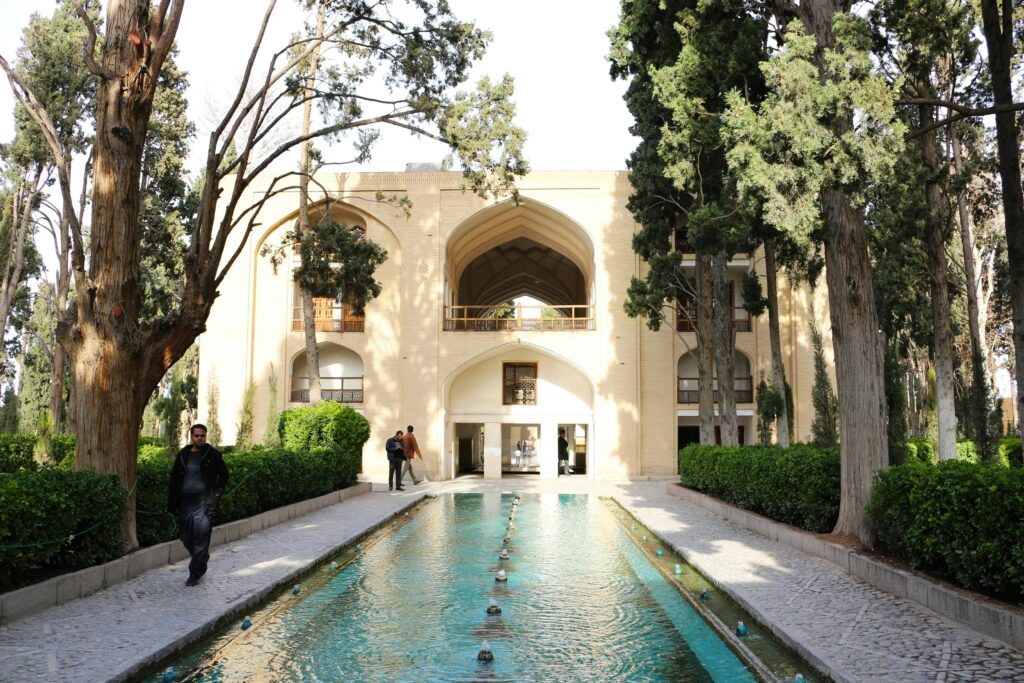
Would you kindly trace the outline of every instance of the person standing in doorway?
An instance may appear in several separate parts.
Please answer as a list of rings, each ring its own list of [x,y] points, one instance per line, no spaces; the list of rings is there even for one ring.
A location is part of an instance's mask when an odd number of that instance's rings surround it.
[[[181,540],[190,554],[189,576],[185,586],[195,586],[206,572],[208,563],[213,521],[217,506],[228,481],[228,470],[220,452],[206,442],[207,428],[201,424],[194,424],[190,429],[191,444],[180,450],[171,469],[168,499],[168,511],[177,515]]]
[[[403,444],[403,451],[405,459],[403,470],[403,475],[407,472],[413,480],[414,485],[418,485],[420,481],[416,476],[412,467],[413,458],[418,458],[422,461],[422,456],[418,447],[418,443],[413,433],[414,428],[413,425],[408,425],[405,433],[402,438]]]
[[[565,429],[559,429],[558,434],[558,457],[560,469],[561,469],[563,474],[572,474],[573,470],[569,464],[568,442],[566,438],[566,433]]]
[[[389,460],[389,491],[396,490],[403,491],[402,482],[402,468],[405,461],[403,446],[403,432],[399,429],[393,437],[388,439],[386,443],[387,456]]]

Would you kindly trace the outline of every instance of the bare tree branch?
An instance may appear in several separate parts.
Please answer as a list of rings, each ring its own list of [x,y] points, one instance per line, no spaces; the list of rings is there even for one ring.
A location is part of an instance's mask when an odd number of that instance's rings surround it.
[[[105,80],[112,80],[116,78],[116,74],[108,68],[105,68],[96,63],[94,58],[97,35],[97,30],[88,13],[81,4],[75,4],[75,11],[82,20],[88,31],[88,36],[85,44],[83,47],[83,54],[86,65],[90,72],[99,77]]]

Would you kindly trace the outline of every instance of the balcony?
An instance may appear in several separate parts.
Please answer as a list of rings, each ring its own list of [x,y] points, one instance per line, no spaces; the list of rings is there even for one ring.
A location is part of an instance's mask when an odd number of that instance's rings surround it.
[[[334,401],[340,403],[363,403],[364,398],[363,385],[363,377],[321,377],[321,399],[325,401]],[[308,403],[310,399],[309,382],[307,377],[293,377],[289,401],[297,403]]]
[[[677,377],[677,400],[679,404],[697,404],[699,400],[698,379],[691,377]],[[734,378],[735,403],[753,403],[753,386],[752,377],[744,377],[742,378]],[[719,400],[717,385],[717,379],[714,380],[713,400],[717,404]]]
[[[590,331],[595,329],[595,307],[591,305],[565,305],[561,306],[531,305],[510,305],[506,306],[444,306],[443,331]]]
[[[696,332],[697,324],[697,309],[694,307],[682,307],[677,310],[677,331],[684,332]],[[749,313],[743,307],[734,307],[733,312],[733,321],[734,329],[738,332],[750,332],[752,329],[752,321]]]
[[[350,306],[338,303],[331,299],[321,298],[313,298],[315,328],[316,332],[334,332],[338,333],[351,332],[364,332],[365,317],[352,315]],[[292,331],[300,331],[304,329],[301,303],[293,306]]]

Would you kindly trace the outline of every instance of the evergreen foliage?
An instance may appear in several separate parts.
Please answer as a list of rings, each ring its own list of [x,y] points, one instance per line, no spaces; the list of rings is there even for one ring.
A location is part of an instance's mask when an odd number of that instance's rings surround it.
[[[319,448],[338,449],[348,452],[360,452],[364,443],[370,438],[370,426],[367,419],[350,407],[331,401],[326,401],[318,405],[301,407],[283,411],[279,421],[279,431],[283,447],[288,450],[303,451]]]
[[[235,443],[235,447],[240,450],[247,450],[252,447],[253,443],[254,417],[254,402],[256,390],[256,386],[254,382],[250,382],[245,390],[238,423]]]
[[[263,445],[269,447],[275,447],[280,445],[280,438],[278,429],[278,425],[280,418],[280,412],[278,406],[278,380],[272,364],[271,364],[268,376],[268,403],[264,428]]]
[[[216,379],[215,371],[212,367],[210,373],[208,380],[207,403],[207,413],[206,424],[208,432],[207,439],[208,443],[217,446],[221,445],[221,429],[219,419],[219,386]]]
[[[813,444],[824,447],[839,444],[838,400],[832,386],[827,370],[824,354],[823,338],[811,311],[809,327],[814,355],[814,380],[812,388],[812,401],[815,416],[811,428]]]

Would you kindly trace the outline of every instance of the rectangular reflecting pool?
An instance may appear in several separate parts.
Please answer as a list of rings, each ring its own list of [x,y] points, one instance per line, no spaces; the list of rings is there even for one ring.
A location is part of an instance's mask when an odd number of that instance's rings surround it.
[[[334,560],[303,579],[298,593],[286,590],[249,614],[247,629],[239,618],[146,680],[157,681],[569,681],[754,681],[766,677],[731,648],[698,612],[643,544],[637,542],[622,511],[593,496],[525,493],[516,504],[513,494],[449,494],[423,503],[340,552]],[[782,662],[778,680],[791,680],[799,661]],[[484,640],[493,654],[493,662],[477,660]],[[487,614],[492,597],[502,613]],[[500,570],[506,571],[507,582],[495,581]]]

